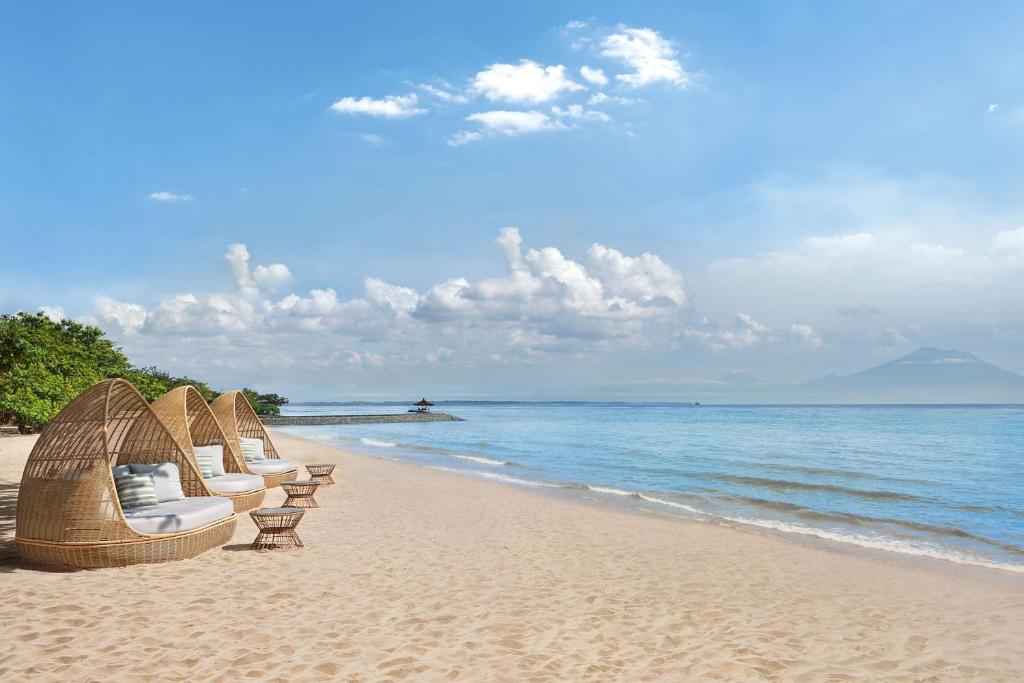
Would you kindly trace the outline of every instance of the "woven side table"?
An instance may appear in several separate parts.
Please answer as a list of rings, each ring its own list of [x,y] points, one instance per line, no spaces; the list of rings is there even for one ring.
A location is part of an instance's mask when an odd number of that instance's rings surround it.
[[[320,485],[319,481],[311,480],[299,480],[282,482],[281,487],[283,491],[288,495],[283,505],[285,507],[310,508],[320,508],[314,497],[315,492]]]
[[[305,467],[311,479],[318,482],[323,486],[335,485],[335,481],[331,476],[335,468],[335,464],[308,464]]]
[[[298,524],[304,514],[304,510],[294,507],[280,507],[278,508],[261,508],[250,512],[250,516],[258,529],[259,533],[253,542],[251,548],[257,551],[262,551],[303,547],[303,543],[295,531]]]

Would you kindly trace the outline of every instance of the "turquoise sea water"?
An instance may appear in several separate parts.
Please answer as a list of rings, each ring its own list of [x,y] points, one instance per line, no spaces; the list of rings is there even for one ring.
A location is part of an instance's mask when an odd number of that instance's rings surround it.
[[[675,514],[712,519],[856,545],[1024,573],[1024,406],[693,406],[682,404],[463,404],[438,407],[467,421],[283,428],[293,434],[376,455],[521,486],[599,497]],[[406,406],[286,406],[285,414],[404,412]]]

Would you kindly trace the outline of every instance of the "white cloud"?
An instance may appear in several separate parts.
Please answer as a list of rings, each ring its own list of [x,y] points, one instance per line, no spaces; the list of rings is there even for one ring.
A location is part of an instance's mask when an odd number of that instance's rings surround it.
[[[290,271],[285,264],[277,263],[264,266],[260,265],[250,272],[249,263],[250,256],[246,244],[230,244],[227,249],[224,258],[228,263],[240,291],[243,296],[250,298],[257,296],[262,291],[273,291],[289,281],[291,277]]]
[[[543,66],[530,60],[523,59],[518,65],[512,64],[496,63],[477,73],[472,84],[473,90],[492,101],[538,104],[552,100],[566,92],[582,90],[584,88],[568,78],[563,65]]]
[[[570,20],[563,26],[567,30],[579,30],[587,27],[588,23],[586,21],[578,20]]]
[[[155,334],[185,334],[198,336],[222,333],[238,333],[247,331],[256,318],[253,306],[241,296],[226,294],[214,294],[203,296],[192,294],[176,294],[162,300],[147,316],[144,331]]]
[[[469,115],[466,119],[480,124],[490,131],[508,136],[516,136],[531,133],[562,128],[564,126],[540,111],[516,111],[494,110],[495,111],[480,112]]]
[[[700,325],[690,327],[684,330],[683,334],[700,342],[713,351],[720,352],[731,350],[740,350],[752,347],[769,340],[772,334],[772,330],[745,313],[738,313],[730,327],[722,328],[709,321],[705,321]]]
[[[407,314],[412,312],[418,304],[419,296],[415,289],[394,285],[380,279],[371,277],[364,280],[364,286],[368,300],[374,303],[386,305],[397,313]]]
[[[463,104],[469,101],[469,98],[463,94],[455,91],[449,83],[442,82],[440,87],[430,84],[420,84],[416,86],[423,91],[443,102],[455,104]]]
[[[990,103],[987,108],[987,112],[991,114],[992,113],[996,112],[999,108],[999,107],[998,103]]]
[[[587,101],[588,106],[593,106],[609,102],[621,105],[631,105],[643,102],[643,100],[618,96],[610,96],[602,92],[597,92]]]
[[[824,343],[821,337],[815,333],[812,327],[806,324],[798,324],[790,325],[790,334],[792,338],[800,344],[810,349],[819,349],[823,347]]]
[[[1003,231],[996,234],[992,240],[992,247],[994,251],[1024,252],[1024,225],[1015,229]]]
[[[592,269],[612,295],[632,298],[643,304],[654,304],[658,303],[684,306],[687,302],[687,298],[683,276],[664,262],[660,257],[654,254],[645,253],[638,257],[629,257],[614,249],[595,242],[587,252]]]
[[[565,108],[560,107],[556,105],[552,107],[552,113],[559,118],[566,118],[597,121],[607,123],[611,122],[611,118],[608,114],[596,110],[586,109],[581,105],[577,104],[573,104]]]
[[[177,194],[166,191],[159,191],[149,194],[148,198],[155,201],[166,202],[189,202],[194,201],[194,197],[189,194]]]
[[[426,109],[418,107],[418,97],[414,92],[406,95],[397,95],[387,96],[382,99],[375,99],[368,97],[359,98],[345,97],[333,103],[330,108],[334,112],[345,114],[358,114],[396,119],[405,118],[426,113]]]
[[[606,86],[609,82],[609,80],[602,69],[598,68],[593,68],[586,65],[580,66],[580,75],[587,81],[601,87]]]
[[[608,35],[601,42],[603,56],[618,60],[633,69],[632,73],[615,75],[615,78],[626,85],[635,88],[658,82],[666,82],[684,89],[690,82],[689,76],[676,58],[676,52],[671,42],[662,37],[657,31],[647,28],[632,28],[620,26],[619,32]]]
[[[44,315],[54,322],[59,322],[66,317],[65,311],[62,306],[50,306],[44,305],[39,307],[38,312]]]
[[[105,296],[97,296],[94,302],[95,313],[98,320],[102,323],[115,326],[120,331],[127,334],[133,334],[141,330],[146,321],[146,309],[140,305],[121,301]]]
[[[459,131],[450,137],[447,142],[451,146],[462,146],[482,139],[483,134],[477,131]]]
[[[258,265],[253,271],[253,278],[260,289],[266,291],[274,291],[286,283],[291,279],[291,272],[285,264],[278,263],[267,265]]]
[[[381,135],[373,133],[362,133],[358,135],[360,139],[368,144],[375,146],[379,146],[384,145],[388,139]]]

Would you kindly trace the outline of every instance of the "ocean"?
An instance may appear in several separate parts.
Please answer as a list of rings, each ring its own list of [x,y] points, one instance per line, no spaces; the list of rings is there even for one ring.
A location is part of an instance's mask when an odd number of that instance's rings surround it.
[[[519,486],[607,500],[673,514],[893,552],[1024,573],[1024,406],[694,406],[686,404],[464,403],[436,407],[466,421],[278,428],[297,435],[372,455]],[[404,412],[407,406],[286,406],[282,414],[322,414]]]

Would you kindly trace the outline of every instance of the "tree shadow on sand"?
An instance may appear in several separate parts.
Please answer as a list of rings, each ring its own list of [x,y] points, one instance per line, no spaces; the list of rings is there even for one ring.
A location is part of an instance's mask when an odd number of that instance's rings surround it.
[[[16,516],[17,500],[19,485],[15,483],[0,482],[0,572],[8,572],[13,571],[19,559],[15,549],[14,541]]]

